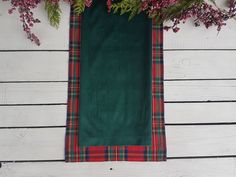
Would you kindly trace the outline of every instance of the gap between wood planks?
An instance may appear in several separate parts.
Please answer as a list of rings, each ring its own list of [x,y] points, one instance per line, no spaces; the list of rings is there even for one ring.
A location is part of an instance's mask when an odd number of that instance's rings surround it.
[[[167,160],[171,160],[184,159],[207,159],[222,158],[236,158],[236,155],[224,155],[222,156],[194,156],[178,157],[167,157]],[[0,163],[31,163],[46,162],[44,163],[53,162],[67,162],[63,159],[53,159],[51,160],[24,160],[8,161],[0,161]]]
[[[214,126],[221,125],[236,125],[236,122],[213,122],[211,123],[166,123],[165,126],[209,126],[209,125],[213,126],[216,125]],[[66,126],[64,125],[60,125],[56,126],[12,126],[4,127],[0,127],[0,129],[39,129],[56,128],[66,128]]]
[[[216,81],[214,80],[218,81],[220,80],[225,81],[232,80],[236,80],[236,78],[217,78],[213,79],[213,78],[211,79],[165,79],[162,81],[166,82],[164,81],[168,82],[185,81]],[[68,80],[55,81],[39,80],[40,81],[34,80],[29,81],[23,80],[19,80],[21,81],[0,81],[0,84],[5,83],[14,83],[12,84],[17,83],[68,83]]]
[[[37,50],[33,49],[32,50],[28,49],[30,50],[0,50],[0,52],[67,52],[71,51],[68,49],[60,50],[62,49],[56,50],[57,49],[49,50],[41,49]],[[163,52],[168,51],[236,51],[236,49],[226,49],[220,48],[216,49],[218,48],[213,49],[209,48],[207,49],[163,49]]]
[[[224,101],[219,100],[215,100],[213,101],[209,100],[207,101],[166,101],[163,103],[221,103],[236,102],[236,100],[222,100]],[[63,105],[67,105],[67,103],[45,103],[47,104],[43,103],[34,103],[30,104],[0,104],[0,106],[48,106]]]
[[[69,50],[0,50],[0,52],[69,52]]]
[[[176,123],[172,124],[173,123],[166,124],[166,126],[189,126],[208,125],[232,125],[236,124],[236,122],[215,122],[213,123],[179,123],[181,124]],[[169,160],[174,159],[190,159],[217,158],[235,158],[236,156],[236,155],[228,155],[224,156],[199,156],[179,157],[170,157],[166,158]],[[53,160],[30,160],[4,161],[0,161],[0,162],[5,163],[13,163],[42,162],[64,162],[64,159],[57,159]],[[213,101],[207,100],[209,101],[168,101],[164,103],[211,103],[230,102],[236,102],[236,100],[230,100],[220,101],[222,100]],[[29,106],[36,105],[34,106],[57,105],[68,105],[65,103],[51,103],[45,104],[41,103],[43,104],[0,104],[0,106]],[[229,78],[225,79],[167,79],[163,81],[190,81],[219,80],[236,80],[236,78]],[[29,128],[65,128],[65,126],[31,126],[29,127],[0,127],[0,129],[10,129]],[[1,83],[29,83],[58,82],[69,82],[67,81],[2,81],[4,82],[0,82]]]

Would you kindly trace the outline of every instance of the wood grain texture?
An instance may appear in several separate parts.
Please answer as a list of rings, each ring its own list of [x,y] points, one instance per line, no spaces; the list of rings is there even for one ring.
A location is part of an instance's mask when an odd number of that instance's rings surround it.
[[[13,81],[68,81],[68,52],[0,52],[0,82]]]
[[[174,33],[171,31],[165,33],[164,38],[164,49],[173,50],[173,49],[177,50],[190,49],[204,49],[202,50],[211,49],[236,49],[236,45],[234,41],[232,40],[236,38],[236,33],[234,32],[236,29],[236,25],[235,20],[231,20],[227,22],[228,25],[222,28],[222,30],[218,33],[215,27],[212,27],[208,29],[206,29],[202,26],[197,28],[193,28],[193,21],[189,21],[184,24],[178,25],[181,29],[178,33]]]
[[[236,80],[211,80],[207,81],[171,81],[165,82],[165,87],[164,85],[165,93],[165,101],[219,101],[236,100]]]
[[[165,101],[200,101],[231,100],[236,100],[236,80],[219,80],[209,81],[165,81]],[[52,103],[66,103],[67,99],[67,83],[6,83],[0,83],[0,104],[23,104]]]
[[[22,163],[4,164],[0,171],[0,177],[29,177],[33,176],[42,177],[78,177],[82,176],[97,177],[119,177],[123,176],[130,177],[136,176],[137,177],[145,177],[143,176],[152,177],[223,177],[236,177],[236,170],[235,172],[236,165],[236,159],[232,158],[227,159],[214,159],[174,160],[170,160],[166,162],[148,163],[131,163],[123,162],[95,163],[65,163],[61,162],[43,163]]]
[[[0,86],[0,104],[31,104],[52,103],[66,103],[67,101],[67,83],[20,83],[22,84],[16,83],[1,83]]]
[[[236,61],[235,59],[236,51],[164,51],[165,73],[165,79],[219,79],[236,78],[236,75],[234,71],[236,68]],[[64,81],[68,79],[68,52],[0,52],[0,82],[7,81]]]
[[[236,155],[236,144],[235,140],[236,134],[236,125],[217,125],[215,126],[166,126],[167,141],[168,153],[168,157],[180,157],[203,156],[209,156]],[[15,160],[43,160],[60,159],[64,159],[64,146],[65,128],[37,128],[35,129],[0,129],[0,161]]]
[[[235,42],[233,42],[236,36],[235,29],[236,31],[236,25],[235,20],[231,20],[227,21],[227,26],[223,26],[221,31],[217,33],[217,29],[214,26],[207,29],[202,25],[198,28],[194,28],[194,21],[192,20],[178,26],[182,29],[178,33],[174,33],[170,31],[165,33],[164,38],[164,48],[172,50],[172,49],[176,50],[193,49],[199,49],[203,50],[214,49],[214,50],[221,49],[225,50],[226,49],[236,49],[236,45]],[[227,6],[228,6],[226,2],[221,0],[215,0],[215,1],[220,8],[226,8],[227,10]],[[205,1],[210,2],[210,0]]]
[[[164,53],[165,79],[227,79],[236,78],[236,51],[165,51]]]
[[[25,35],[21,28],[17,15],[7,15],[8,2],[2,2],[0,8],[0,20],[4,25],[0,27],[0,127],[4,128],[0,130],[0,161],[35,160],[49,160],[64,159],[64,146],[65,128],[25,128],[37,126],[65,126],[66,118],[66,105],[14,106],[7,106],[7,104],[36,104],[67,103],[67,83],[37,83],[39,81],[66,81],[68,74],[69,19],[69,6],[63,3],[61,7],[63,12],[61,24],[58,30],[49,26],[46,14],[42,6],[35,11],[35,16],[40,18],[42,24],[36,25],[33,30],[39,37],[42,43],[40,47],[36,46],[26,39]],[[230,80],[236,78],[236,54],[235,33],[236,25],[235,21],[231,21],[218,35],[215,27],[207,31],[204,27],[192,28],[192,22],[182,25],[179,33],[165,32],[164,37],[164,44],[165,80],[181,79],[186,80],[193,79],[197,81],[165,81],[165,101],[179,102],[184,101],[228,101],[236,100],[236,80]],[[209,158],[207,159],[174,159],[161,163],[129,163],[125,162],[93,163],[79,163],[81,164],[57,162],[42,163],[38,162],[16,163],[4,163],[0,169],[0,177],[76,177],[80,176],[99,177],[120,177],[124,176],[133,177],[236,177],[236,158]],[[214,125],[180,126],[166,126],[168,157],[190,157],[236,155],[236,125]],[[236,102],[219,102],[215,103],[165,103],[165,120],[166,124],[197,123],[225,123],[236,122]],[[36,83],[2,83],[11,81],[24,81],[28,82],[36,81]],[[27,50],[24,52],[11,52],[11,50]],[[63,52],[57,52],[48,50],[63,50]],[[47,50],[36,52],[32,50]],[[5,127],[14,127],[9,130]],[[218,0],[222,4],[223,0]],[[197,80],[202,79],[206,81]]]
[[[235,20],[231,20],[227,21],[227,26],[222,27],[222,30],[218,33],[215,26],[211,27],[207,29],[202,25],[198,28],[194,28],[194,21],[192,20],[178,26],[182,29],[178,33],[174,33],[170,31],[165,33],[164,38],[164,48],[172,50],[172,49],[176,50],[193,49],[209,50],[207,49],[224,49],[222,50],[229,49],[236,49],[236,45],[233,39],[235,39],[236,35],[235,33],[236,25]],[[215,1],[219,7],[228,9],[227,8],[227,4],[225,1],[219,0],[215,0]],[[205,1],[210,2],[210,0]]]
[[[236,103],[192,103],[188,104],[182,103],[165,103],[165,124],[181,124],[186,123],[190,124],[209,123],[225,123],[236,122]],[[66,126],[66,105],[54,105],[52,106],[0,106],[0,127],[26,127],[49,126]]]
[[[235,141],[236,133],[236,125],[224,125],[206,126],[202,126],[192,126],[166,127],[168,153],[168,157],[176,157],[183,156],[181,157],[194,156],[207,156],[228,155],[236,155],[236,145]]]
[[[55,105],[51,106],[0,106],[0,127],[27,127],[46,126],[65,126],[66,124],[66,112],[67,108],[66,105]]]
[[[0,44],[0,50],[68,50],[69,46],[69,14],[70,6],[62,2],[61,7],[63,14],[61,19],[60,28],[57,29],[53,27],[50,27],[47,17],[47,15],[44,9],[43,4],[34,11],[34,16],[40,19],[41,23],[40,24],[36,24],[32,31],[38,36],[41,41],[41,46],[34,45],[31,41],[27,39],[26,34],[23,32],[22,25],[19,20],[17,12],[12,15],[7,14],[10,7],[8,2],[1,2],[0,11],[0,20],[2,24],[0,30],[1,37]]]
[[[52,128],[50,129],[1,129],[0,132],[0,161],[7,160],[30,160],[57,159],[64,159],[64,141],[65,133],[64,128]]]
[[[176,124],[187,123],[191,124],[198,123],[198,124],[203,123],[223,123],[236,122],[236,103],[188,103],[190,104],[182,103],[166,103],[165,106],[165,122],[168,124]]]

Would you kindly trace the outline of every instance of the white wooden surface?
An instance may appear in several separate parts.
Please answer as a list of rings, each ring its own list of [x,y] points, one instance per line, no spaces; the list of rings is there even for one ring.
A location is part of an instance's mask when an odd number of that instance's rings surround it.
[[[196,128],[193,126],[166,126],[167,135],[168,157],[185,157],[198,156],[220,156],[222,155],[227,156],[236,154],[236,146],[235,142],[236,132],[236,125],[221,125],[207,126],[203,125]],[[8,161],[23,160],[48,160],[55,159],[59,160],[64,158],[64,153],[63,149],[64,141],[65,128],[24,128],[19,129],[0,129],[0,143],[1,151],[0,158]]]
[[[9,2],[1,2],[0,11],[0,19],[2,24],[0,29],[1,39],[1,45],[0,50],[68,50],[69,24],[69,7],[63,3],[62,8],[63,14],[62,18],[62,22],[59,29],[56,29],[48,26],[49,24],[46,13],[44,13],[43,5],[35,11],[35,17],[39,17],[41,21],[41,24],[37,24],[33,30],[33,31],[41,40],[42,45],[40,47],[33,45],[30,41],[26,39],[24,32],[21,29],[21,24],[16,13],[10,16],[7,14],[9,7]]]
[[[173,160],[169,160],[168,162],[154,163],[129,163],[125,162],[117,163],[82,163],[78,164],[58,162],[42,163],[10,163],[4,165],[0,172],[0,176],[7,177],[62,177],[101,177],[107,176],[112,177],[124,177],[122,176],[131,177],[155,177],[159,176],[164,177],[226,177],[235,177],[235,173],[236,163],[235,159],[230,158],[226,159],[219,159],[195,159]],[[110,170],[111,167],[114,170]]]
[[[68,65],[68,52],[44,52],[40,51],[34,52],[23,52],[17,51],[19,52],[1,52],[0,55],[1,60],[0,61],[0,82],[13,81],[66,81],[67,79],[68,68],[64,66]],[[16,33],[20,36],[23,34]]]
[[[165,86],[165,114],[168,156],[168,161],[159,163],[137,163],[117,162],[95,163],[67,163],[63,162],[65,128],[66,120],[66,112],[68,63],[69,7],[62,3],[62,7],[64,15],[59,29],[50,28],[42,8],[36,11],[42,22],[35,30],[43,44],[39,47],[35,46],[25,38],[15,15],[11,16],[6,14],[8,2],[0,5],[0,20],[3,24],[0,29],[0,159],[3,163],[0,169],[0,177],[65,177],[82,177],[86,176],[93,177],[119,177],[123,176],[134,177],[236,177],[236,171],[236,59],[236,47],[235,38],[236,22],[232,21],[217,35],[215,28],[208,31],[203,28],[193,29],[191,22],[184,26],[178,34],[166,33],[164,38]]]

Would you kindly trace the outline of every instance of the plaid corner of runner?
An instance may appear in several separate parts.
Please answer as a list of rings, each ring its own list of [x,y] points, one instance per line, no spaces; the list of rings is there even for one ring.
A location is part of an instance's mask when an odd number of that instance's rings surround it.
[[[164,117],[163,74],[163,27],[158,25],[153,22],[152,25],[152,146],[104,146],[82,147],[79,146],[79,96],[80,64],[81,19],[81,16],[77,16],[72,8],[70,18],[70,41],[69,64],[69,73],[68,94],[67,117],[67,121],[65,145],[65,158],[66,162],[84,162],[107,161],[166,161],[166,147],[165,130]]]

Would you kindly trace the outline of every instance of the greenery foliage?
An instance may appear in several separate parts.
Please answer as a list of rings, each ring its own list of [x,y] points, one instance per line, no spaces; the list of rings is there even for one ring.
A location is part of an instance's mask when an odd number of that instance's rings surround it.
[[[167,21],[180,14],[183,10],[187,9],[193,5],[193,4],[200,3],[204,2],[204,0],[180,0],[178,4],[174,4],[174,5],[163,8],[158,11],[156,11],[153,13],[147,15],[151,18],[155,18],[161,23],[165,21]],[[124,15],[122,14],[126,13],[130,14],[129,19],[133,18],[133,17],[141,12],[142,12],[142,1],[140,0],[122,0],[121,2],[115,3],[112,4],[111,7],[114,13],[120,13],[120,15]],[[213,1],[215,0],[211,0]]]
[[[85,4],[85,0],[75,0],[73,3],[73,7],[75,12],[79,15],[84,12],[86,5]]]
[[[61,11],[60,7],[58,3],[53,3],[53,2],[49,0],[45,0],[45,9],[48,15],[48,18],[51,25],[57,28],[59,27],[61,16]]]
[[[236,18],[236,0],[225,0],[228,7],[224,9],[219,8],[214,0],[107,0],[107,8],[108,12],[116,13],[121,15],[125,14],[129,14],[129,20],[133,18],[137,15],[141,13],[145,13],[148,17],[153,19],[157,21],[158,23],[162,23],[166,21],[170,21],[171,26],[165,26],[164,24],[164,29],[167,30],[171,29],[175,32],[179,32],[179,24],[184,22],[191,18],[194,22],[195,26],[198,26],[202,24],[207,28],[212,26],[216,26],[218,31],[220,31],[222,26],[224,26],[226,21],[232,18]],[[60,21],[62,12],[60,8],[60,2],[63,1],[70,3],[74,11],[79,15],[83,13],[87,7],[92,6],[92,2],[96,0],[1,0],[4,1],[10,1],[11,7],[8,12],[10,14],[16,11],[19,13],[20,20],[22,24],[23,29],[27,36],[27,38],[34,42],[38,45],[40,45],[40,41],[37,36],[31,30],[36,23],[40,23],[40,20],[34,17],[33,9],[38,7],[41,2],[45,2],[45,9],[47,13],[50,24],[58,29]]]
[[[125,13],[129,13],[129,20],[133,18],[134,16],[138,14],[142,11],[141,6],[141,1],[139,0],[122,0],[122,1],[117,3],[113,3],[111,6],[111,10],[115,13],[121,12],[120,13],[120,15],[123,15]]]

